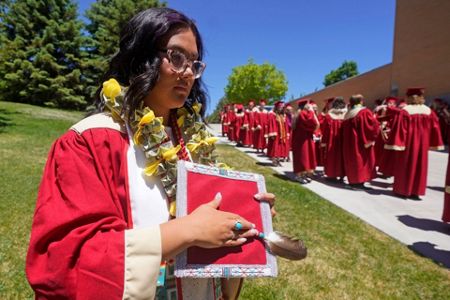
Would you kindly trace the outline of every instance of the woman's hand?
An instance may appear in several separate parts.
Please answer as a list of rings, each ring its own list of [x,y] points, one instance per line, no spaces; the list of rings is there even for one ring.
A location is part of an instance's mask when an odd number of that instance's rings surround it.
[[[218,207],[221,201],[221,196],[219,192],[215,199],[208,203],[202,205],[193,211],[190,215],[186,216],[186,225],[191,232],[193,239],[192,245],[207,248],[213,248],[225,246],[239,246],[246,242],[248,237],[257,236],[259,232],[255,229],[253,224],[236,214],[217,210]],[[242,225],[238,230],[235,226],[238,221]]]
[[[254,197],[256,200],[261,201],[268,202],[270,206],[271,210],[272,218],[276,215],[276,212],[274,208],[275,200],[275,195],[271,193],[257,193],[259,194],[255,194]]]
[[[253,224],[236,214],[217,210],[221,200],[220,193],[210,202],[200,206],[187,216],[169,221],[160,225],[162,240],[162,259],[164,260],[172,258],[185,249],[192,246],[196,246],[206,248],[214,248],[226,246],[230,247],[243,245],[248,239],[259,235],[259,231],[255,229]],[[270,193],[261,193],[254,196],[256,200],[268,202],[271,208],[272,218],[276,213],[273,207],[275,200],[275,196]],[[238,230],[235,226],[238,221],[243,226]]]

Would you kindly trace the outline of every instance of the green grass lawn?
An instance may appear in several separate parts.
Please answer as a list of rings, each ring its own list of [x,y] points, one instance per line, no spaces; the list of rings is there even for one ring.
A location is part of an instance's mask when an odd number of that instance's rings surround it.
[[[218,146],[223,161],[236,169],[261,173],[266,177],[267,189],[277,195],[277,215],[274,221],[274,229],[301,237],[308,247],[308,256],[304,261],[294,262],[279,259],[279,276],[274,279],[245,280],[241,299],[448,299],[450,288],[450,272],[427,259],[419,256],[403,245],[297,184],[275,176],[272,170],[255,164],[254,160],[229,146]],[[0,234],[0,299],[26,299],[34,297],[25,277],[24,264],[36,194],[46,157],[52,142],[84,115],[82,113],[62,111],[0,101]]]

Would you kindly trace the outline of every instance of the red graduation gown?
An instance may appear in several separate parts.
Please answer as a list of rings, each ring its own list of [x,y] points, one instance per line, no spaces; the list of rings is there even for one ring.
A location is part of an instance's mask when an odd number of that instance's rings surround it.
[[[407,105],[399,112],[397,121],[392,128],[391,135],[388,142],[385,146],[386,149],[401,151],[403,152],[397,154],[397,167],[394,172],[394,182],[393,189],[394,193],[405,196],[417,195],[416,196],[425,194],[428,164],[428,149],[443,149],[443,146],[438,119],[436,115],[430,108],[425,105]]]
[[[96,128],[80,135],[71,130],[54,143],[49,154],[38,196],[26,266],[27,277],[36,294],[37,299],[57,298],[84,299],[121,299],[123,294],[124,270],[124,231],[131,227],[129,200],[127,190],[125,149],[129,146],[125,133],[103,128]]]
[[[388,141],[391,134],[391,130],[394,125],[398,120],[400,109],[396,107],[389,107],[387,110],[386,116],[378,119],[381,121],[386,122],[386,124],[383,132],[380,132],[379,138],[380,136],[382,139],[382,144],[383,148],[380,155],[378,162],[379,162],[378,167],[379,165],[378,171],[385,176],[393,176],[394,172],[397,162],[397,157],[398,151],[394,151],[388,150],[385,147],[386,142]]]
[[[235,131],[236,116],[235,112],[233,110],[229,110],[227,114],[228,124],[228,139],[231,141],[236,141],[236,129]]]
[[[449,153],[449,157],[447,166],[447,170],[445,182],[444,203],[444,205],[442,219],[445,222],[450,223],[450,151]],[[450,128],[447,128],[447,145],[449,140],[450,142]],[[450,127],[449,125],[446,126]]]
[[[317,118],[313,110],[302,110],[298,113],[293,130],[292,142],[293,166],[294,173],[298,173],[306,171],[310,171],[315,169],[317,165],[316,158],[316,152],[315,143],[313,139],[313,134],[319,124]]]
[[[271,158],[281,158],[285,157],[288,138],[288,129],[287,124],[285,121],[284,116],[270,112],[268,118],[268,137],[267,156]]]
[[[322,137],[321,146],[325,151],[326,159],[324,163],[324,172],[326,176],[331,178],[344,177],[345,175],[343,156],[343,135],[342,126],[346,110],[339,110],[331,109],[324,118],[322,124]]]
[[[255,112],[254,115],[254,121],[253,142],[253,148],[257,150],[262,150],[266,148],[267,129],[268,119],[268,115],[269,115],[267,111],[264,111],[260,112]]]
[[[357,106],[347,112],[343,125],[343,152],[345,173],[350,184],[354,184],[363,183],[371,180],[375,175],[375,161],[374,144],[379,131],[379,124],[371,111],[365,107]]]
[[[224,136],[228,135],[229,122],[228,121],[228,112],[221,112],[221,116],[222,132],[222,136]]]
[[[249,110],[246,110],[245,112],[243,125],[241,131],[242,136],[241,139],[243,145],[246,146],[251,146],[253,143],[253,134],[254,128],[253,130],[254,124],[254,112]]]
[[[235,142],[240,143],[242,143],[243,133],[241,133],[245,130],[243,129],[244,123],[244,119],[245,115],[244,112],[240,112],[242,113],[236,113],[235,116],[235,121],[234,125],[235,131]]]

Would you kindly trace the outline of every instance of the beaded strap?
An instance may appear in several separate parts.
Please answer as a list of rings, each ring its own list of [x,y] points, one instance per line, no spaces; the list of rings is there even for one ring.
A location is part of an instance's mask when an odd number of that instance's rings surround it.
[[[182,148],[178,151],[177,155],[180,160],[191,161],[190,157],[187,151],[185,143],[180,129],[177,122],[177,115],[175,110],[171,110],[170,120],[171,126],[173,130],[174,136],[176,140]]]

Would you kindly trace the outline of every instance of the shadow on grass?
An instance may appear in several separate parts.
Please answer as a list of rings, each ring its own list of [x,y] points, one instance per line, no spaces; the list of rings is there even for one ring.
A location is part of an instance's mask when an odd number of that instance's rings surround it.
[[[270,167],[274,167],[273,163],[271,162],[256,162],[257,165],[261,166]]]
[[[294,177],[295,176],[291,176],[286,173],[290,173],[288,172],[284,173],[286,174],[273,173],[273,176],[282,180],[295,182]]]
[[[417,242],[407,246],[407,247],[422,256],[430,258],[436,263],[445,266],[446,268],[450,268],[450,251],[437,249],[434,247],[437,245],[427,242]]]
[[[4,132],[5,128],[9,126],[16,125],[12,122],[12,118],[8,115],[16,114],[20,114],[19,112],[6,110],[7,109],[1,109],[0,107],[0,133]]]
[[[400,215],[402,216],[397,216],[398,220],[404,224],[410,227],[412,227],[426,231],[434,231],[449,235],[450,237],[450,225],[443,223],[443,222],[430,219],[421,218],[417,218],[410,215]]]

